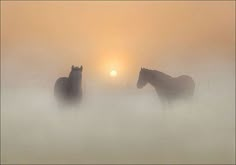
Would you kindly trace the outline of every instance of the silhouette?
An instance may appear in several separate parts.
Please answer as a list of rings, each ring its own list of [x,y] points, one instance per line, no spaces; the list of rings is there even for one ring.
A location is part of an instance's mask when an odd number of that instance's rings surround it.
[[[184,75],[182,75],[178,77],[172,77],[166,74],[159,71],[146,69],[142,67],[139,73],[139,76],[137,84],[137,88],[142,88],[148,83],[152,85],[155,89],[162,103],[170,103],[174,100],[179,99],[187,99],[192,97],[194,93],[195,84],[193,80],[190,76]]]
[[[54,89],[54,95],[59,102],[60,103],[78,103],[81,101],[82,97],[82,74],[83,66],[79,67],[75,67],[72,65],[71,71],[68,78],[66,77],[64,77],[58,78],[55,84]]]

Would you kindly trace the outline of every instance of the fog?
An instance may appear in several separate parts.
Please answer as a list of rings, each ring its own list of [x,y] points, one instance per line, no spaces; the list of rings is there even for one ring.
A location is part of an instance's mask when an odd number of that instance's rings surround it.
[[[84,95],[83,100],[79,107],[62,108],[58,107],[53,96],[53,88],[55,81],[48,81],[46,75],[44,81],[41,76],[39,80],[23,80],[27,85],[14,83],[10,86],[6,83],[9,78],[4,77],[7,73],[4,72],[4,67],[7,61],[3,61],[2,69],[3,79],[1,89],[1,149],[2,163],[27,163],[31,164],[36,163],[113,163],[211,163],[234,163],[235,159],[235,92],[235,80],[234,61],[225,63],[222,59],[205,65],[214,69],[207,72],[189,73],[193,77],[196,83],[196,90],[194,98],[191,102],[179,102],[174,104],[166,110],[162,109],[158,97],[152,87],[148,85],[142,89],[136,89],[136,79],[128,86],[110,86],[89,81],[84,74],[83,79],[83,87]],[[204,64],[198,66],[204,69]],[[47,87],[43,82],[47,82]],[[24,70],[30,74],[30,71]],[[139,70],[137,70],[137,79]]]
[[[66,164],[93,163],[126,164],[130,163],[181,164],[235,164],[235,2],[169,2],[153,1],[145,2],[93,1],[82,2],[76,1],[64,2],[27,2],[3,1],[1,5],[1,164]],[[179,101],[170,105],[167,109],[163,109],[156,93],[152,86],[148,85],[141,89],[136,88],[140,67],[161,71],[174,77],[182,75],[189,75],[194,79],[196,87],[193,99],[189,101]],[[83,99],[80,105],[75,107],[59,107],[53,95],[53,90],[56,79],[60,77],[68,76],[72,65],[78,66],[83,65],[83,76],[82,81]],[[112,78],[108,74],[113,69],[117,69],[117,76]]]

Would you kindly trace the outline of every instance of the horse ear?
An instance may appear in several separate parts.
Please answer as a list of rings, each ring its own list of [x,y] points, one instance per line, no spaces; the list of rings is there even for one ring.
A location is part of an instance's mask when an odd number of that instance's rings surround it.
[[[74,69],[74,65],[72,65],[71,69],[73,70]]]
[[[80,70],[82,71],[83,70],[83,66],[81,64]]]

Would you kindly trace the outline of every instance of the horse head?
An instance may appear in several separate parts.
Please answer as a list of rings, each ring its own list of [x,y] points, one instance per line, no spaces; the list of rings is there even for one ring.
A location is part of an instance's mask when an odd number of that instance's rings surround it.
[[[137,88],[142,88],[146,85],[148,81],[147,81],[145,73],[145,68],[141,68],[140,73],[139,71],[139,76],[137,84]]]
[[[69,75],[70,88],[72,91],[70,92],[74,93],[78,93],[79,89],[81,88],[82,74],[83,66],[78,67],[74,67],[74,65],[72,65],[70,74]]]

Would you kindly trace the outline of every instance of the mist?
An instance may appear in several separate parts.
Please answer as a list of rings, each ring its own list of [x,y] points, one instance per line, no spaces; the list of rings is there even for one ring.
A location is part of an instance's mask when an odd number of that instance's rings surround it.
[[[146,164],[150,163],[159,164],[235,164],[235,3],[231,2],[126,2],[28,2],[1,2],[1,97],[1,163],[6,164],[103,164],[107,163],[112,164]],[[196,85],[193,99],[189,101],[178,101],[170,105],[167,109],[163,109],[158,96],[153,87],[149,84],[141,89],[137,89],[136,85],[141,67],[161,71],[174,77],[182,75],[188,75],[192,77]],[[83,98],[80,106],[59,107],[54,97],[53,91],[56,80],[60,77],[68,76],[72,65],[78,66],[83,65],[83,76],[82,80]],[[117,71],[117,77],[112,78],[108,75],[113,66]]]
[[[83,89],[84,95],[82,103],[77,107],[70,107],[65,109],[58,107],[56,101],[53,96],[53,88],[56,78],[55,74],[55,80],[49,81],[47,76],[34,79],[27,79],[16,85],[10,85],[4,84],[5,80],[11,79],[8,74],[9,78],[3,77],[3,82],[1,88],[1,126],[2,136],[1,140],[2,158],[2,163],[27,163],[31,164],[36,163],[113,163],[211,163],[234,163],[235,157],[235,101],[235,81],[234,62],[230,63],[221,60],[207,63],[207,66],[215,69],[204,72],[189,72],[188,74],[194,77],[196,84],[196,89],[194,97],[191,103],[187,102],[177,102],[167,109],[163,110],[159,101],[158,96],[149,84],[143,89],[137,89],[135,78],[132,85],[124,86],[117,84],[104,85],[95,82],[93,83],[83,74]],[[32,75],[31,71],[24,70],[27,74]],[[18,67],[15,63],[12,68],[16,69]],[[197,66],[202,69],[204,64]],[[2,75],[6,74],[3,67]],[[7,61],[2,61],[4,67]],[[137,70],[137,79],[139,70]]]

